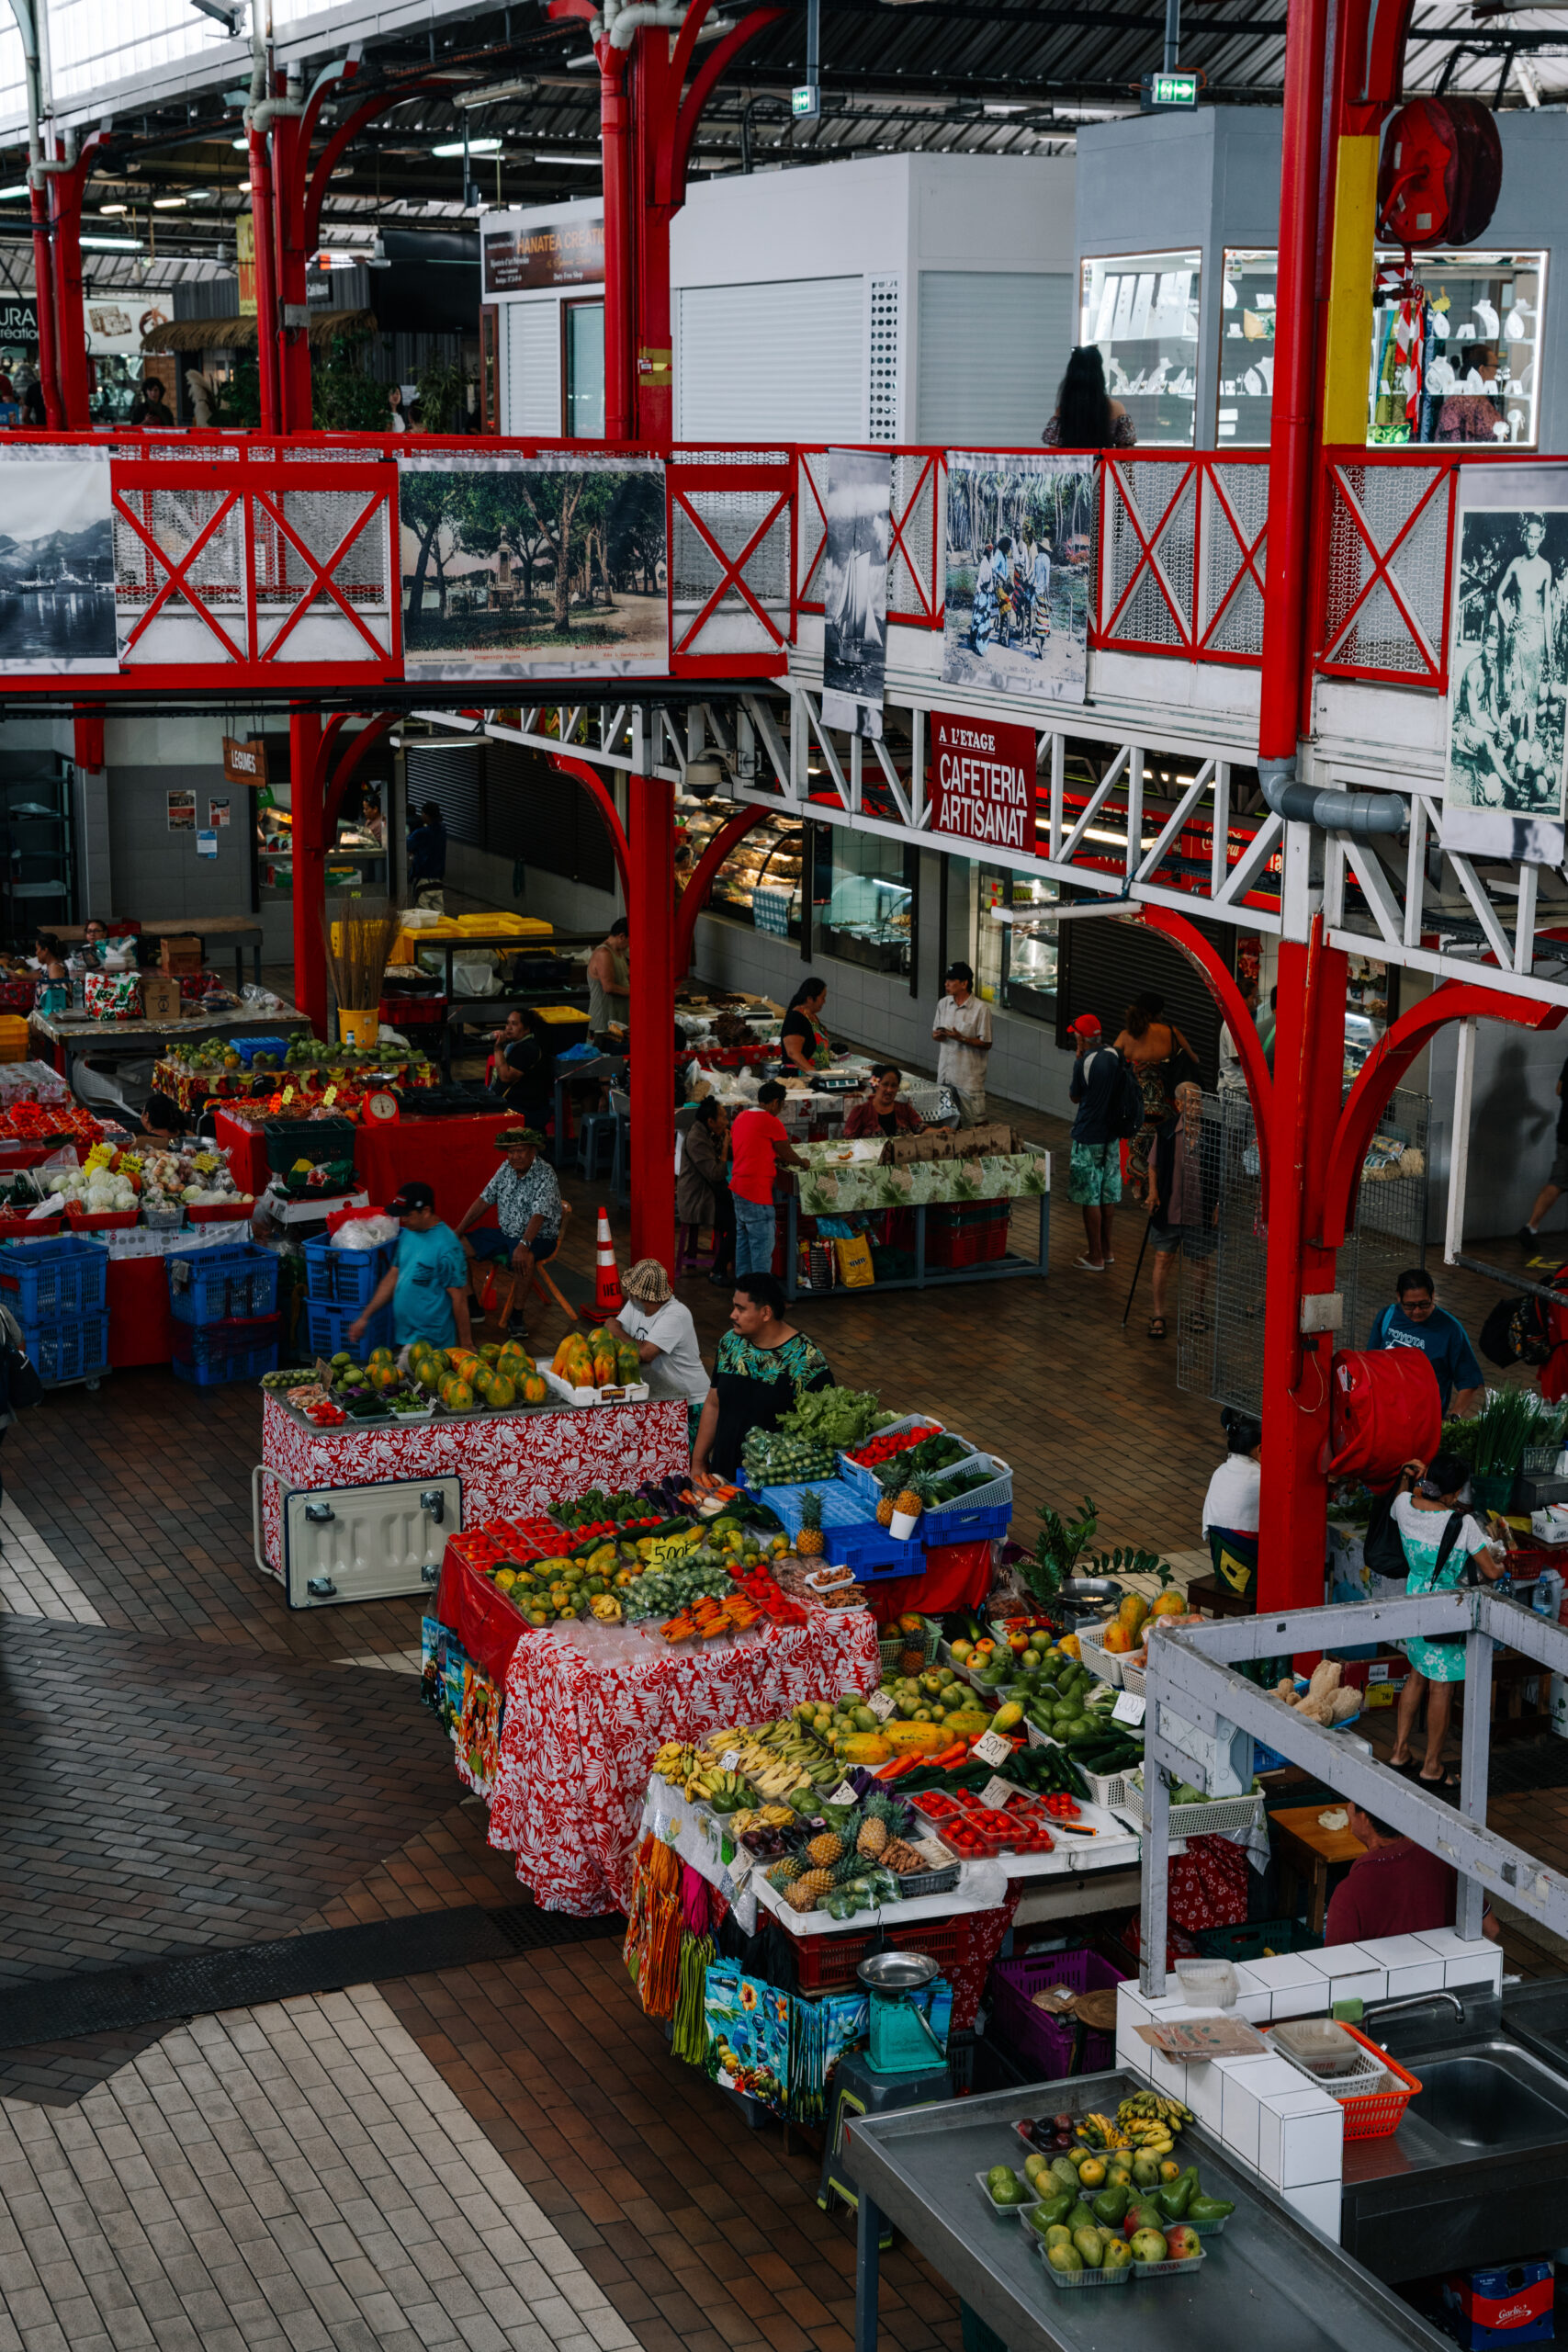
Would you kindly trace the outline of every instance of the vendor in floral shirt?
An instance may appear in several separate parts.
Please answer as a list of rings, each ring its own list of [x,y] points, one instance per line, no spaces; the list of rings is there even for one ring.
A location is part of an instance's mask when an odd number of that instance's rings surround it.
[[[455,1228],[472,1267],[482,1258],[497,1259],[510,1266],[521,1278],[516,1295],[526,1298],[535,1266],[547,1261],[558,1246],[564,1212],[557,1172],[541,1154],[542,1137],[533,1129],[510,1125],[498,1131],[494,1143],[506,1158]],[[478,1249],[464,1237],[492,1206],[499,1221],[501,1239]],[[511,1319],[514,1329],[521,1319],[515,1309]]]
[[[693,1482],[705,1489],[733,1479],[747,1433],[753,1428],[772,1430],[795,1405],[799,1392],[832,1386],[832,1372],[818,1345],[788,1322],[784,1289],[770,1272],[748,1272],[736,1278],[729,1329],[721,1340],[715,1359],[714,1382],[704,1406],[693,1450]]]

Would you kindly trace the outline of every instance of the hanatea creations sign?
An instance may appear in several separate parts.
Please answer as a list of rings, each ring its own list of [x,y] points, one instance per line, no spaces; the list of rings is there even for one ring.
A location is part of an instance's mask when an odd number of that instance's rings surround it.
[[[1035,852],[1036,737],[1031,726],[990,721],[932,711],[930,718],[930,768],[932,831],[1011,850]]]
[[[567,219],[541,225],[491,231],[483,237],[483,289],[486,295],[604,282],[604,222],[602,217],[583,220]]]

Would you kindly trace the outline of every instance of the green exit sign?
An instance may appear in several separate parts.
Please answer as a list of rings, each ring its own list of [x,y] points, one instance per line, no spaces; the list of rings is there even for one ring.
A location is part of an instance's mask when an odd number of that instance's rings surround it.
[[[795,86],[791,93],[792,114],[796,119],[818,119],[821,115],[819,89],[815,85]]]
[[[1168,72],[1144,76],[1142,86],[1145,105],[1150,107],[1193,107],[1198,103],[1201,77],[1196,72]]]

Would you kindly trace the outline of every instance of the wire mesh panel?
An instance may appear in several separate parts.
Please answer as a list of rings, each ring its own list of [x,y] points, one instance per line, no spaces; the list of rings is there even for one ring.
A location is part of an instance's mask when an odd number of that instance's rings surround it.
[[[1322,667],[1332,671],[1438,683],[1443,667],[1452,468],[1353,463],[1332,466]]]
[[[1128,466],[1114,460],[1106,464],[1106,590],[1102,627],[1107,643],[1185,650],[1192,639],[1191,598],[1198,516],[1198,472],[1190,461],[1149,461]]]
[[[897,456],[893,460],[892,513],[896,532],[889,568],[887,603],[889,619],[913,625],[940,626],[944,601],[944,586],[939,568],[938,531],[942,503],[938,495],[940,463],[934,457]]]
[[[827,452],[824,448],[799,451],[796,501],[797,510],[795,589],[803,609],[820,611],[822,595],[821,560],[826,548]]]
[[[1348,1348],[1362,1347],[1375,1317],[1395,1296],[1394,1284],[1401,1271],[1424,1264],[1428,1212],[1428,1161],[1429,1097],[1403,1089],[1393,1094],[1365,1158],[1357,1205],[1355,1231],[1338,1257],[1337,1281],[1346,1306],[1340,1343]]]
[[[1200,582],[1200,633],[1202,650],[1250,661],[1262,658],[1263,590],[1269,494],[1269,469],[1267,463],[1213,465],[1205,477],[1202,508],[1202,555]]]
[[[672,486],[670,542],[673,650],[683,655],[706,654],[774,656],[780,652],[789,632],[791,600],[790,560],[791,529],[786,481],[777,490],[694,485],[688,481]]]

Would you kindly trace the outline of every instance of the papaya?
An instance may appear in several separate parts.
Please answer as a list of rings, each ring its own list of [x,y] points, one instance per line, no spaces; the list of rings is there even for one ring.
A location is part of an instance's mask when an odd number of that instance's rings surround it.
[[[445,1408],[454,1413],[472,1410],[475,1401],[475,1392],[470,1383],[455,1374],[448,1374],[441,1383],[438,1393],[440,1400]]]
[[[838,1745],[837,1752],[847,1764],[868,1767],[886,1762],[894,1752],[886,1737],[879,1733],[856,1733],[842,1738]]]
[[[416,1376],[420,1386],[431,1394],[438,1394],[444,1376],[432,1355],[420,1360]]]
[[[934,1755],[952,1743],[947,1729],[929,1721],[890,1721],[885,1726],[883,1736],[892,1753],[904,1754],[913,1752]]]
[[[499,1371],[491,1375],[486,1387],[486,1401],[492,1409],[503,1409],[512,1406],[516,1401],[516,1389],[513,1381]]]
[[[525,1375],[523,1381],[521,1393],[524,1401],[531,1405],[542,1404],[547,1401],[549,1393],[547,1384],[541,1375],[535,1372]]]

